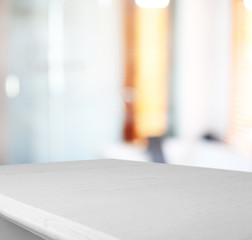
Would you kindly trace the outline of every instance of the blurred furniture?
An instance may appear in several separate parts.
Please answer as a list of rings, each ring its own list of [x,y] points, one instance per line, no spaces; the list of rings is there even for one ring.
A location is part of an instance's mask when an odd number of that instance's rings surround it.
[[[173,239],[198,240],[227,239],[231,240],[250,239],[252,235],[251,223],[252,219],[252,174],[232,171],[228,171],[150,163],[114,160],[96,160],[92,161],[84,161],[56,163],[4,166],[0,167],[0,225],[1,239],[16,240],[42,240],[117,240],[162,240]]]
[[[162,148],[167,159],[169,159],[169,163],[181,165],[202,167],[211,168],[231,170],[240,171],[252,171],[252,161],[251,157],[243,155],[235,150],[231,148],[226,144],[216,141],[196,140],[192,140],[176,138],[169,138],[164,140]]]
[[[152,137],[148,139],[149,143],[148,147],[148,151],[151,157],[151,161],[153,162],[160,163],[168,163],[168,159],[165,158],[164,153],[162,147],[162,142],[163,138],[161,137]]]

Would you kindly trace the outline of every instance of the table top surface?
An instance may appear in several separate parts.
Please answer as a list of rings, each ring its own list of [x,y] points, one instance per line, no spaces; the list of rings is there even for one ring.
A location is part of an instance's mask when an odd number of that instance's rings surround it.
[[[239,240],[252,239],[252,174],[248,173],[201,168],[116,160],[93,160],[86,161],[4,166],[0,167],[0,215],[46,239],[69,240],[162,240],[172,239],[179,240],[209,240],[218,239]]]

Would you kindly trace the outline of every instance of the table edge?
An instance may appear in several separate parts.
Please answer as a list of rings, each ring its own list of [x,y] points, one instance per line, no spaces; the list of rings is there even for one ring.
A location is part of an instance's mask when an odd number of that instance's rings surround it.
[[[121,240],[104,232],[93,229],[89,227],[65,218],[51,213],[16,200],[4,195],[0,194],[0,216],[13,223],[46,240],[107,240]]]

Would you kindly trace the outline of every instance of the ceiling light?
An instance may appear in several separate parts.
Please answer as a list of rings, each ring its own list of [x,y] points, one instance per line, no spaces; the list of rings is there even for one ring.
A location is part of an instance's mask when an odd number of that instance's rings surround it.
[[[243,2],[246,9],[250,10],[251,12],[252,10],[252,0],[244,0]]]
[[[135,0],[136,3],[139,7],[144,8],[164,8],[168,6],[170,1],[171,0]]]

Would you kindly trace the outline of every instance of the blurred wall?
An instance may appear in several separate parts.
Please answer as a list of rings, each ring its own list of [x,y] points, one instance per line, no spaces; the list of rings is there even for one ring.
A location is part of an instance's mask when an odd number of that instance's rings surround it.
[[[225,136],[229,111],[229,105],[228,105],[230,86],[230,67],[231,41],[231,0],[177,0],[175,3],[175,38],[174,42],[175,46],[175,67],[174,72],[175,94],[175,104],[176,132],[178,136],[188,139],[196,139],[208,132],[214,133],[217,137],[222,138]]]
[[[8,154],[8,162],[15,163],[24,163],[48,161],[49,156],[48,153],[48,88],[48,1],[32,0],[27,0],[23,1],[17,0],[8,0],[10,8],[8,12],[10,21],[9,30],[9,37],[8,44],[4,47],[8,49],[8,54],[5,58],[7,75],[4,79],[5,82],[7,77],[14,76],[18,79],[19,91],[16,96],[10,96],[5,92],[4,94],[7,112],[7,124],[8,144],[7,148]]]
[[[0,0],[1,19],[6,16],[10,19],[10,24],[5,30],[5,21],[0,20],[0,31],[9,31],[8,45],[2,43],[3,38],[1,33],[0,51],[8,49],[8,56],[0,54],[0,89],[1,93],[0,98],[0,154],[8,153],[8,163],[21,163],[87,159],[98,158],[105,145],[121,141],[124,108],[121,92],[124,74],[123,23],[123,0],[22,0]],[[19,80],[20,90],[17,96],[7,98],[4,87],[7,76],[14,76]],[[3,4],[9,5],[9,10],[7,11]],[[2,143],[8,139],[7,144]],[[5,119],[8,124],[3,124]]]
[[[3,163],[7,161],[7,137],[6,126],[7,122],[6,117],[6,108],[5,89],[6,67],[7,48],[6,48],[8,40],[9,24],[9,4],[8,0],[1,0],[0,3],[0,163]]]
[[[91,0],[72,0],[70,1],[65,1],[65,31],[64,35],[65,47],[65,63],[67,67],[65,74],[66,89],[65,96],[65,159],[84,159],[100,157],[101,148],[108,144],[115,143],[121,140],[124,108],[122,97],[122,87],[124,75],[124,49],[123,8],[123,0],[101,0],[97,1]]]

